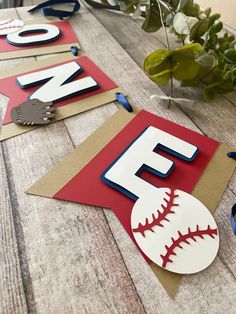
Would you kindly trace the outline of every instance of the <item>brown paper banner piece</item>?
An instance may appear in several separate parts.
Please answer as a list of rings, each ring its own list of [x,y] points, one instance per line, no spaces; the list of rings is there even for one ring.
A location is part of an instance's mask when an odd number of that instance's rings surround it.
[[[121,108],[97,130],[91,135],[77,148],[65,158],[47,174],[26,191],[27,193],[51,198],[91,161],[136,115],[140,111],[134,107],[134,112],[130,113]],[[204,171],[200,179],[195,186],[192,194],[198,199],[213,213],[215,210],[235,169],[235,161],[227,157],[227,153],[232,150],[230,147],[220,144]],[[151,263],[149,265],[170,296],[174,297],[183,276],[181,275],[166,271],[155,264]]]

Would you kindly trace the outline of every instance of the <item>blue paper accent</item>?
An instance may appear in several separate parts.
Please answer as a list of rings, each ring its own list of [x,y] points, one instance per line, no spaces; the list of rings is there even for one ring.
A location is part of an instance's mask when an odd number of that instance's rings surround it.
[[[78,56],[78,51],[79,51],[78,47],[74,46],[72,46],[71,49],[71,51],[74,56]]]
[[[117,190],[128,197],[135,201],[139,198],[137,196],[118,184],[111,181],[105,177],[106,174],[113,166],[126,152],[139,137],[141,137],[148,127],[146,127],[127,147],[110,165],[101,175],[100,177],[101,181],[105,183],[107,185]],[[195,153],[192,157],[193,158],[187,158],[184,156],[160,144],[156,144],[158,145],[154,148],[153,152],[157,152],[157,150],[162,150],[177,157],[186,161],[189,162],[193,161],[196,157],[199,151],[198,147]],[[172,166],[170,170],[165,174],[161,173],[147,165],[143,164],[138,170],[135,175],[139,176],[142,171],[146,170],[152,173],[157,176],[164,178],[169,176],[169,175],[175,167],[175,164],[172,160]]]
[[[49,0],[38,5],[29,10],[28,12],[32,13],[38,10],[40,10],[41,14],[44,16],[50,16],[57,17],[62,20],[62,19],[70,17],[76,13],[80,8],[80,4],[78,0]],[[74,7],[72,11],[60,10],[54,9],[48,6],[51,6],[57,4],[67,4],[69,3],[74,4]]]
[[[129,112],[133,112],[133,109],[128,100],[126,96],[122,93],[116,93],[115,96],[116,94],[116,98],[119,103],[120,104]]]
[[[230,152],[226,155],[229,157],[235,160],[236,160],[236,152]]]
[[[234,233],[236,236],[236,204],[234,204],[233,208],[232,206],[231,217],[231,226]]]

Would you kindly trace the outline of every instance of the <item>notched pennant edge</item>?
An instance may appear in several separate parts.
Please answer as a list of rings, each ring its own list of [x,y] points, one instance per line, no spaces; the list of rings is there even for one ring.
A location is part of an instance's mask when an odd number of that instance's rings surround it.
[[[77,148],[65,158],[48,173],[27,190],[26,193],[51,198],[68,182],[90,162],[116,135],[132,120],[140,110],[133,106],[134,111],[131,113],[127,112],[124,108],[120,108],[116,113],[91,135]],[[203,173],[200,179],[193,190],[192,195],[199,199],[209,210],[213,214],[235,169],[235,161],[227,157],[227,153],[233,149],[221,143]],[[182,278],[182,275],[169,272],[151,262],[149,265],[171,298],[173,298],[178,288]],[[67,171],[63,171],[66,167]]]

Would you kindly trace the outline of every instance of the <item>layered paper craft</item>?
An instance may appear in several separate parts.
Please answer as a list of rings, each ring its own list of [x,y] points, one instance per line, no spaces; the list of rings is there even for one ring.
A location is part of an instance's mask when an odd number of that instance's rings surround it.
[[[60,120],[107,103],[116,100],[116,92],[124,92],[98,67],[86,56],[74,58],[70,53],[65,55],[47,59],[42,61],[35,62],[16,68],[4,73],[4,77],[0,81],[0,93],[10,98],[6,111],[0,136],[0,140],[4,140],[13,136],[32,130],[36,126],[23,126],[13,123],[11,115],[12,108],[15,108],[28,100],[37,99],[43,102],[54,102],[54,108],[57,108],[56,115],[54,121]]]
[[[227,157],[227,153],[232,149],[223,144],[143,110],[139,112],[136,108],[132,114],[122,108],[73,152],[26,192],[32,194],[112,209],[135,244],[170,296],[174,296],[182,277],[181,273],[192,273],[202,270],[212,262],[217,252],[219,244],[219,232],[212,215],[235,169],[235,161]]]
[[[23,27],[15,32],[11,33],[6,36],[0,36],[0,60],[10,59],[22,57],[35,56],[52,53],[64,52],[69,51],[72,46],[77,46],[79,49],[79,44],[76,36],[73,31],[73,30],[69,21],[44,21],[31,22],[27,21]],[[3,26],[7,28],[7,25]]]

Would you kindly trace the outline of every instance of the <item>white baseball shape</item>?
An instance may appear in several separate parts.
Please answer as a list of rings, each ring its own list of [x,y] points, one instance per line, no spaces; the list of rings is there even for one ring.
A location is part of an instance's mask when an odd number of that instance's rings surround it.
[[[133,207],[131,217],[131,226],[134,237],[139,247],[149,259],[161,267],[169,271],[182,274],[191,274],[196,273],[204,269],[210,265],[217,254],[219,246],[219,232],[215,220],[206,207],[197,199],[191,195],[183,191],[166,188],[158,188],[153,192],[148,192],[138,199]]]
[[[6,20],[0,21],[0,36],[8,35],[8,34],[16,32],[20,30],[24,26],[24,22],[22,20],[16,19],[10,19]]]

